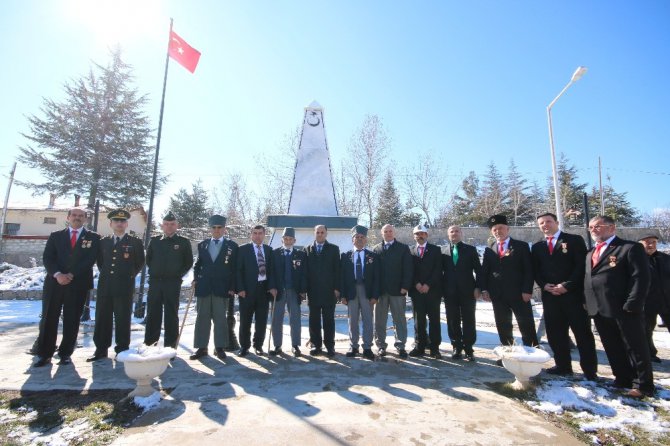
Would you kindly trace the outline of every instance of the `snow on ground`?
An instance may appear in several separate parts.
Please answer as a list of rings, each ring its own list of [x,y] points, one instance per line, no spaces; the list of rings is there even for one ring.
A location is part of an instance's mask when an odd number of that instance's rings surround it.
[[[154,393],[146,397],[134,396],[133,403],[140,408],[143,409],[143,412],[146,412],[155,408],[159,405],[162,398],[160,391],[155,391]]]

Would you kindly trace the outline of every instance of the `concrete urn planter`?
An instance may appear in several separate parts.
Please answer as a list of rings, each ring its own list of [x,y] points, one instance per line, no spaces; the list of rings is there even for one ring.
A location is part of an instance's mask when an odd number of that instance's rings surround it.
[[[152,346],[143,345],[119,353],[116,360],[123,363],[126,375],[137,382],[137,387],[127,396],[132,397],[146,397],[151,395],[156,391],[151,385],[152,380],[158,377],[167,369],[170,359],[176,356],[176,350],[168,347],[164,348]]]
[[[539,374],[551,358],[549,354],[545,351],[537,348],[524,346],[499,346],[494,349],[494,353],[501,359],[505,368],[515,376],[516,380],[512,385],[513,388],[521,390],[529,387],[531,378]]]

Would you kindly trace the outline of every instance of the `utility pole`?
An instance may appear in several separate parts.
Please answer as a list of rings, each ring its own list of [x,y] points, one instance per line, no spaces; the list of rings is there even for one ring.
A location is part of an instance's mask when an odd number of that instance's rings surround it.
[[[4,255],[4,244],[5,226],[6,218],[8,210],[8,202],[10,194],[12,184],[13,184],[14,177],[17,163],[15,161],[11,171],[6,193],[2,215],[0,221],[0,254]]]
[[[602,182],[602,169],[601,158],[599,155],[598,159],[599,165],[599,178],[600,200],[600,215],[604,215],[605,213],[604,202],[604,198]]]

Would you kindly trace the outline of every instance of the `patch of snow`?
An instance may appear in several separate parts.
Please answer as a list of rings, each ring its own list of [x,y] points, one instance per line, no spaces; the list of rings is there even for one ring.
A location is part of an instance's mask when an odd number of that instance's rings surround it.
[[[133,403],[140,408],[145,412],[146,412],[158,406],[162,398],[161,393],[157,391],[146,397],[134,396]]]
[[[176,356],[176,350],[170,347],[150,346],[143,344],[129,349],[119,353],[117,357],[117,361],[124,362],[141,362],[151,360],[169,359]]]

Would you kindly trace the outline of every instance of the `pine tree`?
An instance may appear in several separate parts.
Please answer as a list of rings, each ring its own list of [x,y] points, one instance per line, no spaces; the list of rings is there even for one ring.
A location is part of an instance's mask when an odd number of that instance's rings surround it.
[[[389,170],[387,172],[381,186],[376,212],[375,221],[377,227],[387,224],[398,226],[403,224],[403,210],[401,204],[399,195],[394,183],[393,178]]]
[[[587,183],[579,183],[577,177],[577,168],[569,162],[568,158],[561,152],[557,165],[558,179],[560,192],[559,197],[562,211],[563,210],[564,216],[577,215],[583,210],[583,195],[586,190]],[[547,207],[551,209],[555,209],[555,199],[553,182],[550,177],[547,195]],[[566,224],[571,220],[566,219]]]
[[[528,193],[529,187],[526,179],[521,176],[513,159],[511,159],[505,181],[505,194],[506,196],[505,203],[509,216],[509,223],[514,226],[521,226],[532,220],[532,212],[530,206],[530,197]]]
[[[170,210],[176,215],[181,227],[192,228],[206,227],[211,210],[207,207],[208,199],[208,195],[206,191],[202,186],[202,182],[199,178],[198,181],[192,184],[192,192],[190,193],[184,188],[180,188],[178,192],[170,199]]]
[[[632,226],[636,225],[640,222],[641,218],[636,209],[628,201],[626,192],[616,192],[610,182],[610,178],[608,177],[608,182],[603,188],[603,198],[605,211],[604,214],[614,219],[618,225],[625,226]],[[591,191],[588,197],[589,212],[592,217],[601,214],[600,192],[599,188],[594,186]]]
[[[505,197],[503,189],[504,183],[502,175],[492,161],[487,167],[487,171],[483,180],[481,190],[476,203],[476,213],[481,223],[486,220],[489,216],[504,212],[504,201]]]
[[[440,219],[443,222],[449,222],[446,224],[456,224],[465,226],[481,224],[481,220],[476,214],[476,206],[480,195],[479,186],[479,179],[474,171],[470,171],[468,175],[463,179],[460,188],[460,193],[455,193],[452,200],[453,203],[451,207]]]

